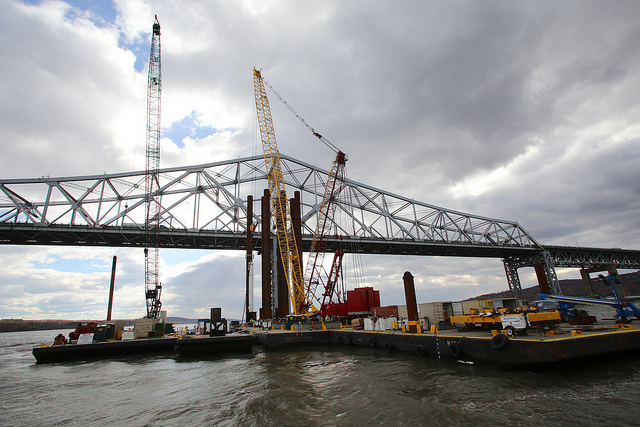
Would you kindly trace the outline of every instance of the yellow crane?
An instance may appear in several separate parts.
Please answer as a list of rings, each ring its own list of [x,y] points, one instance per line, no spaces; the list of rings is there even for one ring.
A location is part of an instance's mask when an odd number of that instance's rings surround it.
[[[306,305],[301,309],[309,316],[315,315],[328,303],[340,303],[344,295],[340,295],[336,287],[336,283],[341,273],[342,258],[345,252],[340,249],[336,250],[328,277],[324,278],[322,274],[324,257],[326,252],[326,238],[337,207],[338,198],[345,185],[345,168],[347,156],[333,144],[319,133],[301,116],[291,106],[266,80],[262,79],[263,82],[276,96],[313,134],[317,138],[336,154],[329,173],[321,206],[318,212],[317,226],[314,234],[304,275]],[[324,288],[321,299],[317,291],[319,284]],[[314,306],[315,301],[319,307]]]
[[[302,261],[298,250],[287,197],[279,153],[277,145],[270,107],[263,79],[260,71],[253,68],[255,100],[256,108],[267,173],[273,213],[275,220],[281,260],[283,265],[294,312],[297,315],[306,313],[308,307],[312,305],[305,295],[305,286],[301,267]]]

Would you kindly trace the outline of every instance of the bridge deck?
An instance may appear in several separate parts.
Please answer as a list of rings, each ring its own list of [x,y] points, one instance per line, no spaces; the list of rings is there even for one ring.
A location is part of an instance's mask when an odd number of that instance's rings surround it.
[[[28,224],[5,224],[0,224],[0,244],[11,245],[28,245],[122,247],[144,247],[145,243],[144,231],[137,227],[99,227],[55,225],[43,226]],[[541,251],[539,247],[503,246],[493,246],[474,244],[458,244],[446,242],[434,242],[387,239],[333,237],[327,239],[329,249],[334,250],[339,247],[346,248],[350,251],[366,254],[469,257],[507,258],[512,257],[526,257]],[[620,269],[640,269],[640,251],[615,248],[590,248],[555,246],[544,246],[550,253],[557,267],[585,267],[613,265]],[[246,250],[246,234],[208,230],[192,230],[162,229],[158,235],[160,248],[172,248],[224,250]],[[303,235],[303,250],[308,252],[312,239],[312,235]],[[254,237],[253,242],[254,247],[260,247],[260,237]]]

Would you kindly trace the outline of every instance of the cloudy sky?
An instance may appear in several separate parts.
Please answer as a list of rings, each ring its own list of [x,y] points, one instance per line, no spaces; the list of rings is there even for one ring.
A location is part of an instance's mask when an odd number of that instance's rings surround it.
[[[349,155],[348,175],[351,179],[438,206],[518,222],[542,244],[640,249],[640,99],[640,3],[632,1],[221,1],[208,2],[119,0],[30,1],[0,1],[0,179],[82,175],[144,170],[147,67],[151,29],[156,13],[162,27],[162,71],[163,75],[161,167],[190,165],[259,154],[251,68],[261,68],[266,79],[310,124]],[[118,256],[114,317],[144,316],[144,258],[141,250],[0,246],[0,318],[105,318],[112,256]],[[403,304],[402,274],[407,270],[415,274],[418,302],[462,299],[508,288],[501,260],[364,256],[362,260],[367,284],[381,290],[382,304]],[[241,318],[244,294],[244,260],[242,252],[161,251],[164,308],[171,316],[206,317],[209,307],[222,307],[226,318]],[[272,96],[272,107],[280,151],[328,170],[333,156]],[[535,284],[533,269],[520,269],[523,287]],[[559,278],[579,278],[578,270],[558,270]]]

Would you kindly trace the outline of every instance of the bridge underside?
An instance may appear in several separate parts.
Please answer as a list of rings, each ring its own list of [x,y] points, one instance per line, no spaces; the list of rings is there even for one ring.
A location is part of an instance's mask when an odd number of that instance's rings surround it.
[[[49,226],[17,225],[0,224],[0,244],[15,245],[83,246],[106,247],[145,247],[145,232],[135,227],[113,227]],[[370,238],[357,238],[346,241],[342,238],[330,238],[325,239],[330,251],[340,248],[363,254],[472,257],[506,258],[511,257],[527,257],[540,251],[536,248],[524,247],[500,247],[472,244],[455,244],[443,242],[437,243],[389,240]],[[158,232],[158,244],[160,248],[224,250],[246,250],[246,234],[206,230],[189,230],[163,229]],[[308,251],[314,236],[302,235],[303,250]],[[261,239],[253,237],[253,247],[260,247]]]
[[[511,247],[445,242],[429,242],[391,239],[330,237],[326,239],[330,251],[341,248],[353,253],[393,255],[469,257],[484,257],[504,259],[517,263],[518,267],[535,265],[535,261],[529,261],[543,252],[540,248],[515,246]],[[99,227],[54,225],[44,226],[29,224],[0,224],[0,244],[9,245],[85,246],[104,247],[145,247],[145,231],[137,227]],[[548,252],[555,267],[582,268],[598,268],[612,265],[619,269],[640,269],[640,251],[634,250],[556,246],[545,246],[544,251]],[[246,250],[246,232],[239,233],[211,230],[183,230],[162,228],[158,234],[158,243],[160,248],[222,250]],[[304,251],[308,251],[312,241],[312,236],[305,233],[302,237]],[[254,236],[253,247],[260,247],[261,238]]]

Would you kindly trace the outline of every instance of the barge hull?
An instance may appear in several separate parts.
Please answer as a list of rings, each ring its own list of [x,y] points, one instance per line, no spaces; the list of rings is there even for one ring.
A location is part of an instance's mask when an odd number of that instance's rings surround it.
[[[253,346],[257,344],[255,336],[251,335],[244,335],[240,336],[229,336],[209,337],[177,340],[174,350],[174,356],[181,358],[188,358],[211,357],[222,355],[238,353],[251,353]]]
[[[77,344],[35,347],[32,352],[38,363],[62,362],[83,360],[115,358],[148,355],[156,355],[181,358],[194,357],[208,357],[234,353],[251,353],[253,347],[256,343],[256,338],[252,335],[203,337],[182,339],[174,338],[154,338],[85,344],[77,345]]]
[[[33,348],[33,354],[38,363],[62,362],[66,361],[123,357],[135,355],[172,354],[178,338],[155,338],[153,339],[144,339],[109,342],[102,342],[87,344],[75,344],[37,347]]]
[[[268,332],[256,333],[257,340],[267,351],[309,345],[326,345],[368,347],[391,353],[395,352],[414,355],[418,357],[478,363],[517,365],[545,364],[601,356],[618,353],[640,353],[640,330],[622,330],[588,335],[566,336],[558,338],[546,337],[537,339],[533,337],[521,337],[509,338],[503,335],[498,338],[463,335],[433,334],[422,334],[343,330],[292,332]]]

